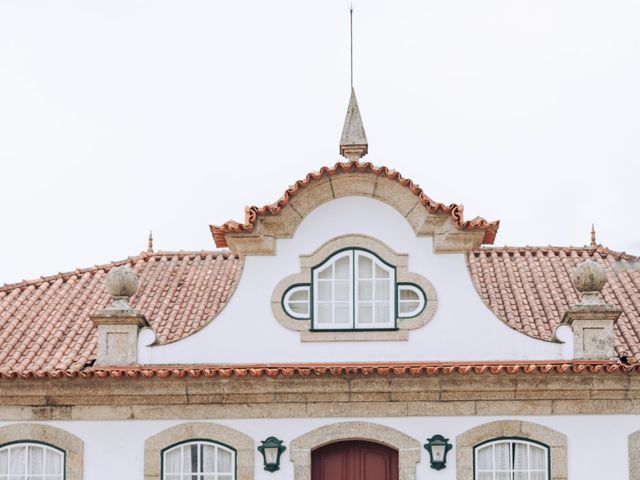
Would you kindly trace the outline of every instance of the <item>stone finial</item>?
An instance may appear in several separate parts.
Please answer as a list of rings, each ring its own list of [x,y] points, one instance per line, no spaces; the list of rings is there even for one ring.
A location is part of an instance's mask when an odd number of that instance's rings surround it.
[[[357,101],[354,88],[351,88],[351,95],[340,142],[340,154],[349,160],[357,161],[368,153],[368,143]]]
[[[591,233],[591,239],[590,246],[593,247],[597,247],[596,234],[595,228],[593,223],[592,222]]]
[[[113,297],[114,301],[111,308],[129,308],[128,303],[129,298],[133,296],[136,292],[138,287],[138,282],[137,277],[130,267],[126,266],[120,266],[112,269],[106,276],[105,283],[108,293]]]
[[[144,316],[129,306],[128,300],[136,293],[138,286],[137,275],[127,266],[121,266],[112,269],[106,276],[105,285],[108,292],[114,300],[108,308],[91,313],[90,318],[97,327],[98,333],[98,350],[95,365],[104,366],[130,365],[137,363],[137,340],[138,332],[141,327],[148,326]]]
[[[154,252],[153,241],[152,231],[150,231],[148,239],[147,253],[152,253]]]
[[[573,274],[573,282],[576,289],[583,294],[581,304],[594,304],[601,303],[598,295],[604,286],[607,280],[606,274],[602,266],[592,260],[586,260],[577,266]]]
[[[586,260],[577,266],[573,274],[573,280],[575,288],[583,294],[580,303],[572,306],[564,314],[562,323],[569,325],[572,329],[574,337],[574,358],[582,360],[611,360],[615,358],[614,332],[614,325],[622,311],[607,304],[600,297],[600,293],[607,281],[605,270],[601,265],[592,260]]]

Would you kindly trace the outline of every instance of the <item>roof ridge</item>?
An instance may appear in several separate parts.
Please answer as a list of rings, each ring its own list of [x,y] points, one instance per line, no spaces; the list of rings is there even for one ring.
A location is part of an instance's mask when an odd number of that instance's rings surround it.
[[[211,250],[187,251],[183,250],[177,251],[162,251],[150,252],[144,251],[137,255],[128,257],[121,260],[111,261],[107,263],[94,265],[92,267],[78,268],[71,271],[61,272],[52,275],[44,276],[34,279],[23,280],[19,282],[0,284],[0,293],[12,290],[36,285],[61,279],[66,280],[74,276],[81,275],[87,273],[110,269],[115,267],[148,259],[152,257],[162,257],[200,255],[220,255],[227,258],[231,256],[237,257],[230,250],[222,249],[217,250]]]
[[[540,251],[544,252],[557,251],[580,252],[589,252],[598,253],[602,255],[610,255],[618,259],[622,258],[626,260],[635,261],[640,260],[640,256],[633,255],[623,251],[612,250],[600,244],[596,246],[556,246],[552,245],[542,246],[492,246],[482,246],[478,249],[471,251],[470,254],[477,254],[495,252],[514,252],[512,253],[531,251]]]

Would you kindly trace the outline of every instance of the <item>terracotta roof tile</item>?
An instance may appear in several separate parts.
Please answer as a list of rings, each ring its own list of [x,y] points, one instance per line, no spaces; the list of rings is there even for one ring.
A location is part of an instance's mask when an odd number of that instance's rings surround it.
[[[477,363],[368,363],[348,364],[342,363],[320,364],[222,365],[170,365],[119,367],[104,367],[73,371],[27,372],[0,372],[0,378],[12,379],[47,378],[139,378],[200,377],[211,378],[220,377],[227,378],[231,377],[248,378],[255,377],[330,376],[337,377],[361,375],[373,375],[387,377],[407,376],[462,375],[494,375],[571,373],[576,374],[588,373],[597,374],[632,373],[640,372],[640,364],[629,365],[616,361],[546,361],[541,362],[499,362]]]
[[[377,176],[383,176],[398,183],[407,188],[415,195],[423,206],[432,214],[442,214],[451,216],[454,224],[458,229],[470,231],[475,230],[484,231],[483,244],[493,244],[499,225],[499,221],[489,222],[480,217],[464,221],[463,206],[456,204],[447,205],[434,201],[416,184],[412,180],[403,178],[400,173],[385,166],[377,167],[369,162],[350,161],[337,163],[332,167],[323,167],[318,171],[307,174],[305,178],[297,181],[285,191],[282,197],[274,203],[261,207],[253,206],[245,208],[245,219],[244,224],[231,220],[220,226],[210,226],[213,237],[217,247],[224,248],[228,246],[225,235],[229,233],[247,233],[252,232],[260,216],[277,215],[288,205],[291,198],[296,196],[299,192],[310,184],[320,180],[324,177],[330,177],[340,173],[352,172],[367,173]]]
[[[96,354],[96,332],[88,314],[108,305],[109,298],[104,286],[104,279],[109,269],[122,264],[129,264],[139,276],[139,290],[130,303],[144,314],[163,344],[174,341],[198,331],[223,308],[235,289],[242,270],[242,261],[227,252],[178,252],[174,253],[146,253],[123,261],[0,287],[0,376],[10,377],[124,376],[217,375],[278,375],[297,374],[301,375],[348,374],[352,372],[386,374],[428,374],[472,371],[476,373],[572,371],[603,369],[610,371],[628,368],[614,362],[506,362],[495,364],[391,364],[387,365],[243,366],[188,366],[91,369],[90,365]],[[468,255],[468,266],[479,295],[498,317],[512,327],[534,337],[549,340],[567,308],[579,300],[571,281],[571,275],[576,264],[590,257],[604,266],[609,278],[603,292],[605,301],[624,310],[616,326],[616,348],[619,355],[632,364],[637,364],[640,357],[640,259],[603,248],[506,247],[502,248],[483,248]]]
[[[468,255],[468,266],[476,288],[483,300],[499,318],[512,327],[536,338],[550,340],[565,311],[579,300],[579,295],[573,285],[571,276],[577,264],[590,258],[604,267],[608,281],[602,293],[605,302],[624,310],[616,325],[616,350],[619,356],[629,357],[631,361],[640,361],[640,258],[622,253],[613,252],[601,246],[580,248],[566,247],[483,248]]]
[[[96,330],[88,315],[108,305],[110,298],[104,286],[104,278],[111,268],[121,265],[129,265],[139,276],[139,290],[129,303],[144,315],[157,334],[159,343],[169,343],[185,337],[202,328],[224,307],[234,290],[242,270],[242,261],[227,252],[167,252],[163,253],[146,253],[119,262],[0,287],[0,372],[29,373],[63,371],[70,373],[82,371],[95,357],[97,342]]]

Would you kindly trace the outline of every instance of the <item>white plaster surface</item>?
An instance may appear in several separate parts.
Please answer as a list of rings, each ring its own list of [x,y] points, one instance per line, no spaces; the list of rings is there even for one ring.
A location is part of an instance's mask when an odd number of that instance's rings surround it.
[[[350,362],[544,360],[573,358],[572,342],[561,344],[534,339],[512,329],[496,317],[481,300],[474,287],[467,268],[464,254],[433,254],[431,237],[416,237],[408,221],[394,209],[381,201],[364,197],[348,197],[334,200],[321,206],[309,214],[300,225],[293,238],[277,240],[277,255],[248,257],[238,286],[227,306],[214,321],[193,335],[170,345],[148,347],[149,335],[140,336],[139,361],[146,364],[197,363],[264,363],[325,362],[346,361]],[[438,309],[433,319],[424,327],[410,332],[408,341],[386,342],[338,342],[302,343],[298,333],[286,329],[278,323],[271,312],[270,299],[274,287],[283,277],[300,271],[299,255],[311,253],[328,240],[340,235],[355,233],[375,237],[397,252],[409,254],[409,270],[421,274],[432,282],[438,294]]]
[[[261,457],[256,451],[255,462],[255,480],[293,480],[293,466],[289,457],[291,440],[322,425],[347,421],[362,421],[382,424],[406,433],[423,444],[427,438],[441,433],[455,445],[447,457],[447,469],[437,472],[429,467],[428,454],[421,448],[421,461],[417,465],[417,480],[455,480],[456,461],[455,438],[460,434],[476,426],[497,420],[523,420],[547,426],[567,436],[569,479],[582,480],[622,480],[628,478],[627,436],[640,428],[640,416],[622,415],[610,416],[552,416],[493,417],[418,417],[396,418],[345,418],[210,420],[216,423],[236,429],[252,437],[256,446],[270,435],[274,435],[283,440],[287,448],[282,458],[280,471],[275,475],[262,470]],[[85,441],[85,480],[140,480],[143,475],[144,443],[145,439],[182,421],[61,421],[41,422],[64,429]]]

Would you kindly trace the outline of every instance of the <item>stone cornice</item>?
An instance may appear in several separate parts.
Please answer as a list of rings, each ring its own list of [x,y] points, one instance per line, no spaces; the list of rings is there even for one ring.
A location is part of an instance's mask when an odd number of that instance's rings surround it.
[[[101,420],[156,419],[327,417],[344,416],[359,417],[394,416],[517,415],[631,414],[640,414],[640,377],[622,372],[605,374],[586,373],[565,375],[561,373],[496,375],[458,374],[409,377],[374,377],[363,375],[332,377],[288,377],[208,378],[204,377],[164,378],[76,379],[0,380],[0,420]]]

